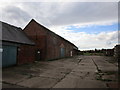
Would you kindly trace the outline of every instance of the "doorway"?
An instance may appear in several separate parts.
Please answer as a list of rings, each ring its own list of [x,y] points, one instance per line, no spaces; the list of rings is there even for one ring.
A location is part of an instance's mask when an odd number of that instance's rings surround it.
[[[17,47],[15,46],[9,46],[5,45],[1,48],[3,49],[2,52],[2,67],[6,67],[14,65],[16,65],[17,58],[16,60],[17,56]]]
[[[65,48],[61,48],[61,58],[65,57]]]
[[[37,49],[36,52],[36,61],[40,61],[41,59],[41,50]]]

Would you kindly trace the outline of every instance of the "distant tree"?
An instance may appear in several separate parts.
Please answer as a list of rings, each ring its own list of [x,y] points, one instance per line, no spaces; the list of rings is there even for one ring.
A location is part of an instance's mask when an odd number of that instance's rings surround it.
[[[97,53],[97,49],[95,47],[95,53]]]

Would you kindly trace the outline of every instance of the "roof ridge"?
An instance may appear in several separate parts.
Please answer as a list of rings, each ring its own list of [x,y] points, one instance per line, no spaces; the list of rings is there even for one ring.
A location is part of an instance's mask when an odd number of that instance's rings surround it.
[[[34,42],[28,38],[26,34],[23,32],[21,28],[14,26],[4,22],[0,21],[2,25],[2,35],[3,33],[2,37],[2,41],[11,42],[19,43],[23,44],[27,44],[32,45],[34,44]]]
[[[27,24],[29,24],[33,21],[47,30],[52,33],[63,39],[69,43],[73,45],[78,48],[78,47],[71,42],[59,35],[47,28],[39,23],[34,19],[30,19],[32,20]],[[25,29],[27,26],[24,28]]]
[[[8,23],[1,21],[0,22],[8,25],[15,28],[22,29],[21,27],[18,27]]]

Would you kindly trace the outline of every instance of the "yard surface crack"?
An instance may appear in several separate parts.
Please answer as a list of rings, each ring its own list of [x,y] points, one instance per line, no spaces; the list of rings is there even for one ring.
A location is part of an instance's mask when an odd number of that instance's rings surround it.
[[[75,64],[75,68],[74,68],[69,71],[71,72],[66,73],[64,77],[62,78],[56,83],[51,87],[51,89],[57,84],[62,81],[65,77],[73,71],[73,69],[77,68],[76,67],[76,66]],[[76,63],[79,64],[80,63],[82,59],[81,59]]]

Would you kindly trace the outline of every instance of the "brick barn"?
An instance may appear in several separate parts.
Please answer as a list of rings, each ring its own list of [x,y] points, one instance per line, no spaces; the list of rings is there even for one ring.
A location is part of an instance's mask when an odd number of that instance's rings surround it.
[[[22,60],[27,60],[32,61],[39,60],[37,61],[42,60],[50,60],[57,59],[61,58],[68,57],[72,56],[77,55],[78,49],[74,44],[65,39],[51,31],[37,22],[33,19],[32,19],[24,29],[24,31],[31,40],[35,42],[36,45],[35,46],[31,48],[30,46],[26,46],[24,45],[21,47],[19,48],[21,49],[19,53],[19,59]],[[27,53],[29,54],[24,54]]]
[[[118,59],[119,57],[120,59],[120,44],[119,44],[115,46],[114,49],[114,57]]]
[[[35,43],[30,40],[27,36],[22,30],[21,28],[8,24],[4,22],[1,22],[0,20],[1,29],[0,27],[0,32],[2,32],[2,37],[0,39],[0,57],[2,57],[2,60],[0,60],[0,67],[6,67],[14,65],[17,65],[18,63],[18,54],[19,50],[18,46],[19,47],[22,45],[32,46],[30,47],[34,46]]]

